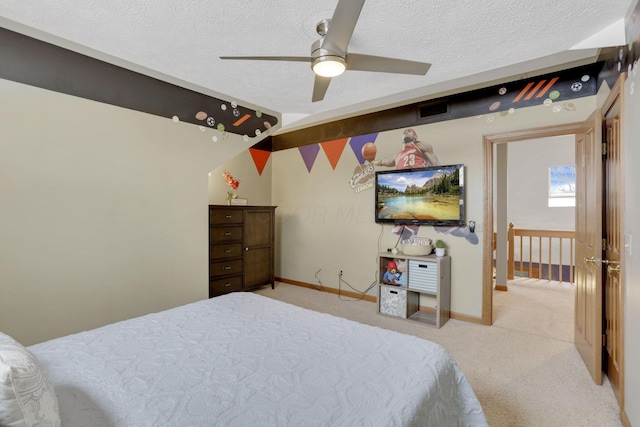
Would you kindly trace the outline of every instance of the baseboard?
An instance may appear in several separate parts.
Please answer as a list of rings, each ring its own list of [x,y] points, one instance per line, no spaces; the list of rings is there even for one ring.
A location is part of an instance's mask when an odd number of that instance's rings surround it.
[[[478,317],[470,316],[469,315],[452,312],[450,312],[450,318],[452,319],[473,323],[484,325],[486,325],[482,318]]]
[[[372,295],[364,295],[351,291],[340,290],[335,288],[312,284],[276,277],[275,280],[280,282],[302,287],[318,290],[324,292],[335,294],[343,295],[347,297],[357,299],[361,299],[372,302],[377,302],[377,297]]]
[[[343,295],[351,298],[360,299],[376,303],[377,301],[377,297],[372,295],[364,295],[349,291],[339,290],[335,288],[318,285],[277,277],[275,277],[276,281],[306,288],[318,290],[324,292]],[[480,324],[484,324],[481,318],[470,316],[465,314],[461,314],[450,312],[450,318],[467,322]],[[434,311],[433,307],[420,306],[418,310],[428,313],[433,313]]]

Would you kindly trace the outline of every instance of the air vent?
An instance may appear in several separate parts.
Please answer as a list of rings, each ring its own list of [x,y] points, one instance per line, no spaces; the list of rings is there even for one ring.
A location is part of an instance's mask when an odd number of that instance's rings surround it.
[[[418,108],[419,119],[423,119],[425,118],[447,114],[449,113],[449,107],[448,100],[444,99],[445,100],[438,100],[425,104],[419,105]]]

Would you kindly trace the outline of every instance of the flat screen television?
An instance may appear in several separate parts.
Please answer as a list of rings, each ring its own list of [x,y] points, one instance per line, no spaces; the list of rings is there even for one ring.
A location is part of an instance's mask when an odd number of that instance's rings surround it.
[[[407,224],[441,226],[460,226],[465,224],[464,193],[464,165],[460,164],[455,165],[433,166],[423,168],[381,171],[377,171],[375,175],[375,223]]]

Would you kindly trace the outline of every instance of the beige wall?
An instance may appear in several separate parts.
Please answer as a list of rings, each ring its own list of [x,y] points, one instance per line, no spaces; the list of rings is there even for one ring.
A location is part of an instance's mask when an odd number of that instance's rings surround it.
[[[373,188],[357,193],[348,184],[358,163],[348,144],[335,169],[331,166],[322,149],[309,173],[297,148],[273,153],[273,203],[279,206],[277,214],[278,240],[277,275],[284,278],[315,284],[320,280],[324,286],[338,288],[338,273],[342,269],[346,281],[356,289],[365,290],[374,282],[377,272],[377,252],[395,246],[397,239],[390,227],[377,225],[373,220],[374,202]],[[482,284],[482,228],[484,191],[482,139],[484,135],[585,120],[595,108],[595,96],[572,101],[576,108],[574,112],[562,108],[558,113],[546,105],[518,110],[508,115],[493,114],[415,127],[421,140],[431,143],[442,164],[464,163],[466,178],[466,219],[476,221],[479,244],[473,246],[463,238],[437,233],[433,227],[421,227],[419,235],[434,239],[441,237],[447,242],[452,260],[452,312],[481,318]],[[383,132],[377,137],[378,159],[394,154],[400,147],[402,130]],[[367,292],[375,296],[375,288]]]
[[[210,172],[209,175],[209,204],[226,204],[227,191],[231,190],[227,185],[222,175],[225,171],[230,173],[232,177],[239,181],[239,187],[235,192],[239,198],[245,198],[250,205],[271,205],[272,198],[271,179],[272,164],[271,159],[268,160],[261,175],[252,158],[249,150],[244,150],[234,158]]]
[[[202,132],[196,126],[6,81],[0,81],[0,328],[26,345],[86,329],[208,297],[207,238],[208,172],[251,145],[233,136],[213,143],[213,131]]]

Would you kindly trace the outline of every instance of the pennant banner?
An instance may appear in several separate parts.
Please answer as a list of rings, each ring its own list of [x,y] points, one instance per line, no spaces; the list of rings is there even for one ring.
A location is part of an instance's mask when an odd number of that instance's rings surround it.
[[[321,145],[334,171],[346,145],[348,138],[331,141],[322,142]]]
[[[272,152],[260,150],[252,148],[248,148],[253,159],[255,166],[261,176],[265,166],[270,157],[271,153]]]
[[[317,157],[320,148],[318,144],[309,145],[303,146],[298,147],[300,153],[309,172],[310,172]]]

